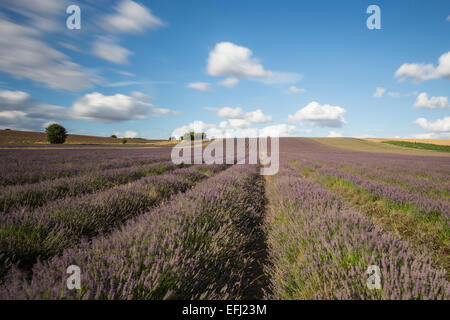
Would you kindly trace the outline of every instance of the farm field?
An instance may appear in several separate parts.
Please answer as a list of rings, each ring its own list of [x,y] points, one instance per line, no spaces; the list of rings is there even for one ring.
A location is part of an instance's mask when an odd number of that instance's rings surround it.
[[[0,146],[16,146],[18,145],[23,146],[29,145],[32,146],[39,146],[43,145],[51,147],[55,147],[54,145],[50,145],[44,132],[23,131],[2,129],[4,130],[0,130]],[[121,144],[121,138],[101,137],[97,137],[85,135],[68,134],[66,144],[75,145],[91,144],[110,145],[112,144],[117,145]],[[127,138],[127,144],[143,144],[170,145],[169,142],[162,140],[153,140],[138,138]],[[66,145],[59,147],[67,147]]]
[[[439,145],[450,146],[450,139],[422,139],[402,138],[365,138],[364,140],[377,142],[392,141],[397,141],[414,142],[421,143],[434,144]]]
[[[386,145],[392,152],[374,148],[380,143],[341,138],[336,139],[280,138],[280,168],[276,175],[260,176],[259,165],[237,164],[173,164],[170,158],[172,148],[162,145],[146,148],[73,147],[75,149],[17,148],[0,150],[0,299],[378,299],[449,299],[450,291],[450,158],[448,153],[424,150],[412,150]],[[72,264],[81,269],[81,290],[69,290],[66,285],[67,269]],[[380,288],[367,286],[369,266],[379,267],[381,278]],[[356,150],[360,145],[367,146],[365,152]]]

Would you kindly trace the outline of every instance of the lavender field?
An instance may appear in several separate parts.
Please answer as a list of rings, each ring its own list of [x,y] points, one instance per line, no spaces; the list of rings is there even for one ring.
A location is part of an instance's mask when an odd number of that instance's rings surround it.
[[[277,175],[260,175],[260,164],[173,164],[170,147],[134,148],[38,148],[34,149],[12,148],[0,151],[0,299],[322,299],[450,299],[450,157],[440,154],[427,156],[396,153],[364,152],[333,147],[307,138],[280,138],[280,166]],[[79,266],[81,278],[79,289],[69,289],[67,267]],[[379,288],[369,286],[372,266],[379,268]]]

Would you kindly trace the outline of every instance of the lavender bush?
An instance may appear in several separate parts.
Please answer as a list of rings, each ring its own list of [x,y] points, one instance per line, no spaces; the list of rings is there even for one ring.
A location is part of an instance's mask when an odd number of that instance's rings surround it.
[[[134,183],[114,188],[101,193],[80,197],[68,198],[57,201],[32,211],[19,211],[0,217],[0,248],[3,255],[0,259],[1,270],[6,271],[8,263],[17,263],[20,268],[27,270],[35,263],[37,258],[46,259],[59,253],[64,249],[73,246],[84,238],[90,238],[99,233],[106,233],[126,220],[136,216],[174,194],[186,190],[207,176],[202,170],[207,169],[210,174],[222,170],[226,167],[218,165],[206,167],[202,166],[180,169],[158,176],[152,176],[141,179]]]
[[[21,207],[34,208],[56,199],[67,197],[78,196],[108,189],[121,184],[129,183],[149,175],[162,173],[166,171],[171,170],[175,167],[170,161],[147,165],[116,169],[109,169],[93,173],[72,177],[45,181],[34,184],[17,185],[4,187],[0,193],[0,208],[3,212],[7,212],[18,209]]]
[[[91,149],[53,149],[49,150],[45,149],[17,149],[3,150],[0,154],[0,186],[31,183],[36,183],[45,180],[67,177],[94,172],[101,170],[121,168],[148,164],[159,161],[166,161],[170,159],[170,148],[135,149],[131,150],[123,149],[107,149],[103,148]]]
[[[30,281],[19,272],[12,272],[0,290],[1,298],[16,299],[161,299],[175,298],[194,299],[239,299],[249,281],[245,277],[245,270],[252,261],[251,245],[255,239],[255,231],[262,218],[261,214],[264,203],[263,181],[258,174],[257,167],[235,166],[223,173],[209,179],[184,195],[127,223],[124,227],[108,236],[100,236],[90,243],[84,242],[77,248],[65,250],[61,256],[55,257],[48,262],[38,263],[33,269],[33,275]],[[72,264],[80,266],[82,273],[82,289],[70,291],[66,287],[66,267]]]
[[[347,210],[339,198],[319,185],[303,178],[298,172],[285,166],[279,177],[272,179],[267,188],[269,203],[267,226],[269,251],[271,263],[266,269],[271,279],[270,293],[266,298],[283,299],[449,299],[450,287],[445,278],[445,270],[435,267],[427,251],[417,252],[406,242],[384,232],[363,215],[355,211]],[[366,271],[369,265],[377,265],[381,268],[382,289],[368,289]]]

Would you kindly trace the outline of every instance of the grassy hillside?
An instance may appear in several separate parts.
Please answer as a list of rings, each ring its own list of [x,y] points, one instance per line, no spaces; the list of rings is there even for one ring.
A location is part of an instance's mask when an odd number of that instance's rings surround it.
[[[43,145],[48,144],[45,133],[41,132],[6,130],[0,130],[0,145]],[[121,144],[121,139],[119,138],[96,137],[94,136],[80,135],[68,134],[65,144]],[[152,140],[137,138],[127,138],[127,144],[147,144],[160,143],[165,140]]]
[[[398,146],[411,148],[427,150],[433,150],[437,151],[450,152],[450,145],[441,145],[426,143],[417,142],[399,141],[384,141],[381,143],[385,143]]]
[[[439,145],[443,145],[450,146],[450,139],[423,139],[403,138],[364,138],[364,140],[376,142],[395,141],[403,141],[410,142],[425,143]]]
[[[437,151],[416,149],[403,147],[390,144],[368,141],[364,139],[350,138],[311,138],[314,140],[321,143],[329,146],[343,149],[359,151],[368,152],[388,153],[399,154],[418,155],[435,156],[449,156],[449,153]]]

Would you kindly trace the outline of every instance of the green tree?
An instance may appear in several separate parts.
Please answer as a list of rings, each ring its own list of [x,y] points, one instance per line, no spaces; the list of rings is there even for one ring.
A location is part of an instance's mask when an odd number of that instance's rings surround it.
[[[206,134],[205,132],[197,133],[193,131],[190,132],[186,133],[185,133],[182,140],[189,140],[190,138],[191,142],[193,140],[202,140],[206,139]]]
[[[111,134],[111,138],[117,138],[117,136],[113,134],[112,136]]]
[[[63,144],[65,141],[67,137],[67,133],[66,129],[62,126],[56,123],[50,125],[45,129],[46,131],[47,139],[49,143],[54,144]]]
[[[121,142],[122,144],[126,144],[127,143],[127,139],[126,138],[122,138]]]

